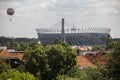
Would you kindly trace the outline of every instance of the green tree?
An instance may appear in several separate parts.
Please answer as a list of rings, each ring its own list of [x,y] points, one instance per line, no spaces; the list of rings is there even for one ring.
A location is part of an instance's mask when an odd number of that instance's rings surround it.
[[[2,72],[0,75],[0,80],[9,80],[7,79],[16,80],[35,80],[35,77],[31,74],[27,72],[25,73],[26,72],[21,72],[17,70],[13,69],[10,69],[6,72]]]
[[[1,58],[0,60],[0,73],[1,73],[7,70],[9,67]]]
[[[107,41],[106,50],[114,48],[114,43],[111,36],[109,35],[108,34]]]
[[[25,66],[25,70],[26,70],[33,74],[37,77],[42,78],[43,79],[48,77],[43,77],[46,76],[47,71],[49,71],[48,61],[46,51],[48,48],[48,46],[45,50],[45,47],[39,44],[33,43],[35,44],[31,44],[26,50],[26,55],[24,55],[28,58],[27,59]]]
[[[62,75],[65,74],[70,70],[71,70],[72,66],[73,68],[75,64],[76,66],[76,54],[71,48],[68,44],[62,43],[61,44],[53,45],[49,51],[47,52],[48,58],[48,64],[51,70],[50,74],[48,74],[54,78],[56,78],[57,75],[60,74]]]
[[[33,44],[28,47],[26,51],[26,55],[28,58],[25,66],[27,71],[28,71],[36,76],[41,78],[42,80],[46,80],[50,79],[48,80],[56,79],[57,75],[61,74],[60,75],[66,74],[75,64],[76,66],[76,55],[75,51],[73,51],[69,45],[64,43],[60,43],[60,44],[53,45],[51,46],[47,45],[45,46],[38,44]]]
[[[70,77],[65,75],[58,75],[56,79],[57,80],[83,80],[79,78]]]
[[[96,45],[92,47],[92,51],[104,51],[105,50],[105,46],[100,46]]]
[[[107,76],[109,80],[120,80],[120,42],[116,43],[114,45],[114,51],[113,52],[109,54],[109,56],[106,67],[107,71],[106,74],[107,72]]]
[[[104,66],[99,66],[95,67],[89,68],[85,70],[85,74],[87,75],[85,80],[109,80],[104,76],[106,75]]]

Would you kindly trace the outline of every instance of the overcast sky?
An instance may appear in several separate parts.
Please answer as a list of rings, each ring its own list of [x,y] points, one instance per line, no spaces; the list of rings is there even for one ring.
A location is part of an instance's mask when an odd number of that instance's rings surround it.
[[[113,38],[118,37],[116,38],[120,38],[120,0],[0,0],[0,36],[13,37],[11,36],[18,37],[32,37],[37,38],[36,28],[47,28],[52,26],[55,24],[59,21],[64,17],[65,19],[65,21],[67,21],[71,23],[74,21],[75,26],[78,27],[106,27],[111,28],[111,33],[110,33]],[[15,10],[15,14],[12,16],[7,15],[6,12],[7,8],[14,8]],[[12,21],[9,21],[10,18],[12,18]]]

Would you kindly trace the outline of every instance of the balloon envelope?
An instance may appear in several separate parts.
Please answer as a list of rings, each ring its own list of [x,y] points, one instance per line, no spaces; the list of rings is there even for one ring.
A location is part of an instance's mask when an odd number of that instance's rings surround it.
[[[13,15],[15,12],[13,8],[8,8],[7,11],[8,16],[9,15]]]

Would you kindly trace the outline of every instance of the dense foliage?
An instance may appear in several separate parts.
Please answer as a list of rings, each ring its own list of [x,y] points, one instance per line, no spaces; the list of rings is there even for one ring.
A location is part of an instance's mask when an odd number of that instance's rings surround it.
[[[6,64],[1,58],[0,60],[0,73],[4,72],[5,71],[9,68],[8,64]]]
[[[17,70],[13,69],[10,69],[6,71],[1,73],[0,76],[0,80],[35,80],[35,77],[31,74],[27,72],[21,72]]]
[[[11,37],[13,38],[5,37],[0,37],[0,46],[7,46],[9,50],[9,47],[11,49],[20,50],[24,50],[27,46],[28,44],[33,43],[39,41],[37,39],[33,38],[15,38]]]
[[[47,79],[51,80],[56,78],[58,76],[56,75],[61,75],[66,74],[69,70],[76,65],[76,54],[71,48],[68,44],[66,44],[62,43],[64,44],[60,44],[49,46],[50,45],[45,46],[38,44],[32,44],[26,51],[26,55],[28,58],[28,59],[25,66],[27,71],[28,71],[38,77],[40,76],[42,80],[49,80]]]
[[[109,57],[106,65],[107,73],[106,71],[108,79],[111,80],[120,80],[120,42],[117,43],[115,43],[114,46],[114,50],[110,55],[109,53]]]
[[[36,43],[29,44],[25,42],[25,44],[18,44],[20,45],[19,47],[17,42],[11,42],[8,46],[15,48],[15,47],[19,50],[25,50],[25,59],[23,63],[15,69],[10,69],[10,68],[6,62],[1,59],[0,60],[0,80],[4,80],[8,79],[15,80],[53,80],[120,80],[120,42],[114,42],[110,39],[108,43],[106,48],[108,53],[105,57],[106,59],[106,64],[104,65],[97,65],[94,67],[89,68],[81,70],[79,70],[76,62],[76,52],[70,48],[72,47],[71,46],[65,43],[62,43],[60,42],[56,44],[52,45],[44,45]],[[104,51],[105,49],[105,47],[101,46],[94,46],[93,49],[93,51]],[[9,42],[5,43],[3,44],[9,44],[7,43]]]
[[[95,45],[96,46],[92,46],[92,51],[105,51],[106,47],[105,46],[101,46]]]
[[[33,38],[18,38],[10,37],[12,38],[8,37],[0,37],[0,43],[4,45],[5,44],[10,42],[14,42],[12,41],[19,43],[25,43],[30,42],[28,43],[37,42],[37,39]]]

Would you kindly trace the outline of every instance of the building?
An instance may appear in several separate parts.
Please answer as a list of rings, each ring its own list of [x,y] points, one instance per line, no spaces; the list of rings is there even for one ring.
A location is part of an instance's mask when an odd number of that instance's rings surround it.
[[[71,27],[67,28],[65,27],[64,29],[64,19],[62,19],[62,24],[61,26],[63,27],[59,28],[47,28],[49,29],[42,28],[38,28],[36,29],[38,36],[39,39],[42,44],[53,44],[57,41],[61,40],[70,44],[74,46],[74,45],[81,46],[85,46],[100,45],[106,45],[107,43],[108,36],[110,35],[110,30],[109,28],[101,27],[77,27],[79,28]]]
[[[104,52],[97,52],[96,54],[88,53],[84,55],[78,55],[77,58],[77,64],[79,65],[79,69],[85,69],[89,67],[94,67],[97,65],[95,64],[105,65],[106,61],[105,62],[105,57],[106,53]]]
[[[22,51],[17,51],[4,49],[0,49],[0,58],[3,59],[3,60],[11,65],[11,67],[15,67],[21,64],[21,63],[24,59],[24,52]]]

